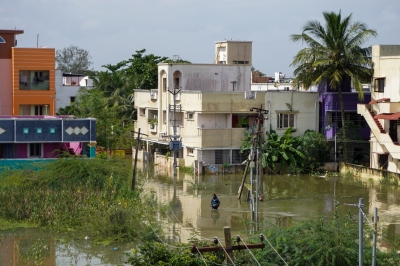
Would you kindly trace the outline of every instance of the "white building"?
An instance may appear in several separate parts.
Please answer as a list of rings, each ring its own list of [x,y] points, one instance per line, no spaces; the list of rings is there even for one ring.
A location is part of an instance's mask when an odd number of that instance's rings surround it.
[[[90,89],[93,87],[93,81],[87,76],[82,75],[84,74],[79,74],[65,73],[61,70],[57,69],[56,72],[56,110],[63,108],[69,105],[74,101],[77,94],[80,88],[83,87]]]
[[[400,45],[374,45],[372,48],[372,59],[374,63],[374,72],[371,96],[371,102],[368,104],[358,104],[357,109],[358,114],[363,115],[368,124],[371,129],[370,146],[370,167],[377,169],[385,169],[392,172],[400,173],[400,148],[399,144],[400,136],[400,122],[399,124],[400,113]]]
[[[164,155],[168,150],[168,144],[173,137],[178,135],[183,147],[178,156],[186,166],[190,166],[197,161],[208,167],[225,164],[241,164],[246,158],[245,154],[240,153],[241,146],[246,135],[244,131],[255,132],[257,113],[249,110],[253,107],[269,109],[270,121],[262,120],[263,137],[271,124],[278,133],[290,126],[294,129],[293,134],[298,135],[302,134],[308,129],[314,129],[318,118],[318,95],[304,92],[278,92],[272,93],[265,91],[255,92],[251,90],[251,42],[240,42],[238,46],[247,51],[229,53],[231,47],[237,47],[233,41],[216,42],[216,64],[161,63],[158,67],[158,88],[150,91],[146,90],[135,90],[135,104],[138,114],[135,130],[148,135],[141,138],[146,144],[148,150],[150,145],[156,145]],[[232,57],[236,54],[241,56],[237,58]],[[224,54],[220,51],[225,47]]]

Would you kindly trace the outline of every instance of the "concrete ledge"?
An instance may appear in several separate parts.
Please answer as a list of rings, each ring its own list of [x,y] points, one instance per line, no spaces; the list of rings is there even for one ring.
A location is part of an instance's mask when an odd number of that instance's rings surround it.
[[[383,178],[389,176],[395,177],[399,179],[400,179],[400,175],[399,173],[395,173],[385,170],[375,169],[359,165],[357,165],[346,163],[341,162],[339,165],[339,171],[341,174],[345,174],[349,172],[353,173],[355,177],[367,178],[371,178],[374,180],[378,181]]]

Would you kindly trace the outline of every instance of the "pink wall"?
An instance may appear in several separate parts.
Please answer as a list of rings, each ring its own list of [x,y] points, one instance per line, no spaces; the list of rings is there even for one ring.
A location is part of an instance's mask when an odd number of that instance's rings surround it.
[[[27,154],[28,150],[28,145],[30,144],[24,143],[19,143],[15,145],[15,158],[28,158]]]
[[[0,111],[0,115],[11,115],[12,113],[12,68],[11,59],[0,59]]]
[[[63,148],[63,144],[61,143],[44,143],[43,146],[43,158],[55,158],[59,156],[60,152]]]
[[[69,147],[73,149],[75,154],[77,155],[81,154],[82,150],[82,146],[81,148],[80,142],[70,142],[69,145]]]

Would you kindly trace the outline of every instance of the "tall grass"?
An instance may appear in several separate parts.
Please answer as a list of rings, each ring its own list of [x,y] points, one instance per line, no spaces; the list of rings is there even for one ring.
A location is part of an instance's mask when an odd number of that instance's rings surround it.
[[[145,209],[151,208],[151,204],[147,204],[145,197],[140,197],[142,185],[138,184],[135,191],[130,190],[131,164],[123,160],[86,159],[69,158],[57,160],[41,166],[37,171],[26,169],[2,171],[0,178],[0,218],[13,221],[27,221],[38,226],[51,228],[62,231],[76,231],[92,238],[113,241],[128,241],[143,234],[146,227],[143,219]]]

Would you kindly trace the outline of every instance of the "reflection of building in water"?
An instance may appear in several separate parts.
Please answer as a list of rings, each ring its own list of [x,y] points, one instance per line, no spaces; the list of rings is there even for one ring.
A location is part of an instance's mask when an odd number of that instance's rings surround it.
[[[0,265],[6,265],[15,266],[24,265],[28,266],[33,265],[37,265],[52,266],[56,264],[55,247],[53,238],[44,236],[44,237],[33,238],[30,236],[20,236],[6,235],[1,238],[0,253]]]

